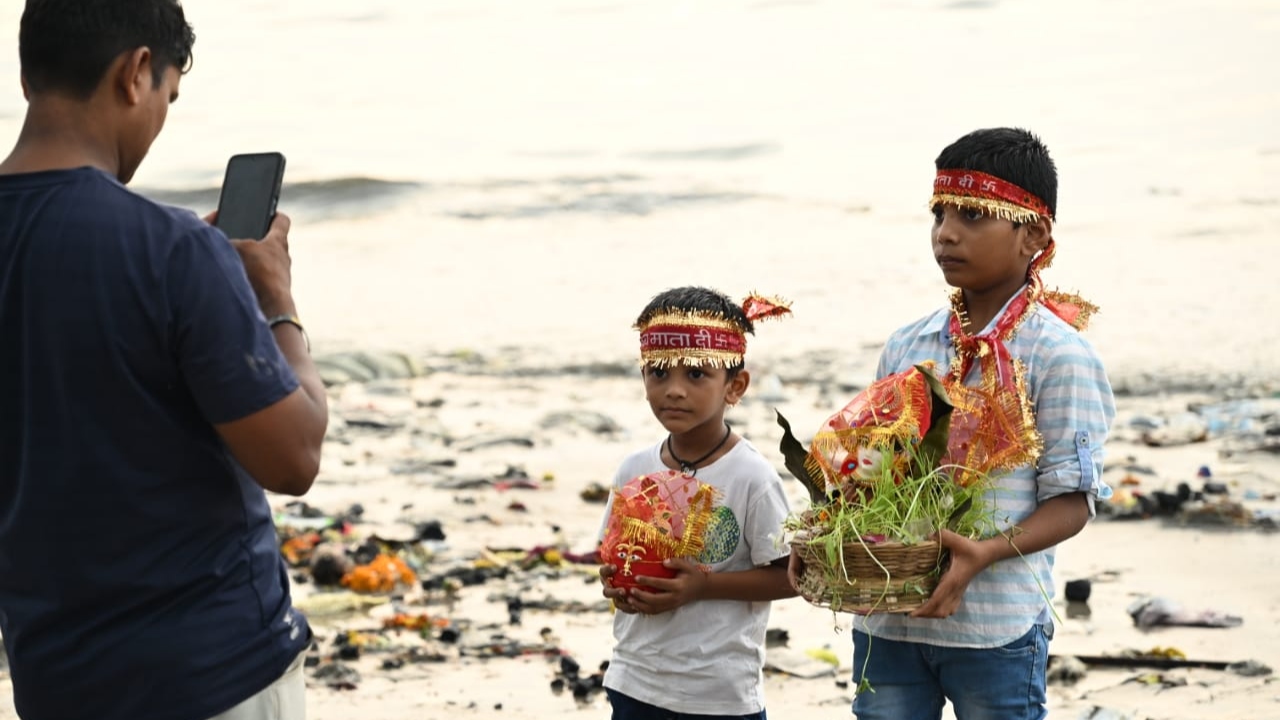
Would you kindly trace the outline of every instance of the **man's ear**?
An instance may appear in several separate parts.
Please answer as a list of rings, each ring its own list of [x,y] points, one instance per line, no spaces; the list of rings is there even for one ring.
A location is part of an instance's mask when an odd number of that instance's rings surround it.
[[[1052,239],[1052,220],[1042,217],[1034,222],[1023,223],[1020,229],[1022,230],[1021,247],[1028,258],[1033,258],[1046,248]]]
[[[28,84],[25,75],[20,75],[20,81],[21,87],[23,94],[25,100],[30,100],[30,93]]]
[[[121,54],[111,67],[110,71],[117,87],[126,103],[132,106],[140,103],[145,93],[154,88],[154,78],[152,72],[153,55],[149,48],[144,46]]]
[[[734,377],[728,381],[726,390],[725,399],[726,403],[730,405],[736,405],[742,398],[745,394],[750,384],[750,372],[743,367]]]

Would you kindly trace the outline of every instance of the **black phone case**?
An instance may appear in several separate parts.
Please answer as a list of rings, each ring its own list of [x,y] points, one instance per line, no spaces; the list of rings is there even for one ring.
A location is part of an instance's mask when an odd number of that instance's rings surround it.
[[[216,225],[230,238],[261,240],[266,234],[274,217],[281,192],[285,161],[283,154],[276,152],[236,154],[229,159],[220,195]]]

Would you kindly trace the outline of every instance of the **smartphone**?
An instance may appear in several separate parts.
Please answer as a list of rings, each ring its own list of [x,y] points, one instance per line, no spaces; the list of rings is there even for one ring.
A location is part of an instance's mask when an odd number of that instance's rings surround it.
[[[281,189],[285,163],[285,157],[279,152],[236,154],[229,159],[220,195],[215,226],[222,230],[229,238],[261,240],[266,234],[275,215]]]

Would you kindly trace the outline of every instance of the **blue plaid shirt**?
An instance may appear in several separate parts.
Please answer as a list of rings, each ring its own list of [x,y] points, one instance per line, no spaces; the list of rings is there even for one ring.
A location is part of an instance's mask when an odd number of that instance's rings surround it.
[[[1022,360],[1038,430],[1043,440],[1043,450],[1036,466],[1025,466],[998,478],[988,498],[995,505],[997,525],[1003,530],[1026,519],[1041,502],[1062,494],[1085,492],[1092,519],[1095,499],[1110,497],[1112,490],[1101,480],[1104,439],[1115,414],[1113,393],[1105,371],[1092,345],[1077,331],[1039,303],[1006,344],[1012,356]],[[1051,621],[1053,547],[1041,552],[999,561],[980,573],[970,584],[956,613],[947,619],[929,619],[885,614],[855,616],[854,627],[873,636],[942,646],[982,648],[1003,646],[1025,634],[1035,624]],[[949,328],[950,311],[947,307],[897,330],[887,341],[876,373],[879,379],[930,359],[946,369],[955,355]],[[965,383],[976,384],[980,373],[976,363]],[[983,332],[994,329],[995,319]]]

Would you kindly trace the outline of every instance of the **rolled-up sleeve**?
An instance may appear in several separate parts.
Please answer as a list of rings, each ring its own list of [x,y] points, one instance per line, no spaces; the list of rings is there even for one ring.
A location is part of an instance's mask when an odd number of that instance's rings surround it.
[[[1038,385],[1034,392],[1037,425],[1044,443],[1037,469],[1037,501],[1042,502],[1056,496],[1077,492],[1086,493],[1091,519],[1096,514],[1095,499],[1108,499],[1113,491],[1102,479],[1105,440],[1115,416],[1114,396],[1103,365],[1090,343],[1081,336],[1073,334],[1036,354],[1039,366]]]

